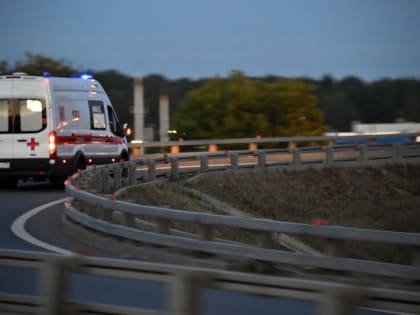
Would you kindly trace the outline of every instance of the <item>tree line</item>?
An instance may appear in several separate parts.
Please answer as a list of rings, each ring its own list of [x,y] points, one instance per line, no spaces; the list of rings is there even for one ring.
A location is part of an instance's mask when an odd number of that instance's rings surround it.
[[[194,80],[189,78],[169,79],[157,74],[148,75],[143,78],[146,114],[145,125],[153,128],[158,134],[159,114],[159,96],[164,94],[169,96],[170,104],[171,128],[179,130],[178,136],[191,139],[230,137],[309,135],[321,134],[329,130],[350,131],[352,121],[359,121],[365,123],[387,123],[399,120],[420,122],[420,82],[417,78],[382,79],[371,82],[367,82],[351,75],[339,80],[327,75],[318,80],[310,78],[287,78],[278,76],[250,77],[240,71],[233,71],[226,77],[217,77]],[[122,121],[133,125],[133,116],[131,112],[133,104],[133,78],[115,70],[97,71],[87,69],[105,88]],[[46,71],[55,76],[70,76],[82,71],[65,60],[52,58],[42,55],[26,53],[24,59],[12,65],[0,60],[0,74],[23,72],[33,75],[41,75]]]

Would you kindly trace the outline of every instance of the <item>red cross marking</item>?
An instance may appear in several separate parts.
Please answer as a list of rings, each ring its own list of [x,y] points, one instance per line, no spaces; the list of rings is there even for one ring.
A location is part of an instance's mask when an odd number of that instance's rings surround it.
[[[35,147],[40,145],[40,143],[36,141],[35,142],[35,138],[31,138],[30,142],[28,142],[27,141],[26,146],[31,148],[31,151],[35,150]]]

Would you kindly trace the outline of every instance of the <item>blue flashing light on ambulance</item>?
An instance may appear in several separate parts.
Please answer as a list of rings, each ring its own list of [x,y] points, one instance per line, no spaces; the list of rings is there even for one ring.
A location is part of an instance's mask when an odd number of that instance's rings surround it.
[[[12,187],[16,185],[19,179],[26,180],[30,178],[39,179],[48,178],[53,182],[61,185],[66,177],[92,164],[106,164],[129,159],[129,152],[125,134],[125,129],[120,123],[114,108],[101,84],[88,74],[83,74],[73,78],[52,77],[48,72],[42,76],[31,76],[21,73],[10,75],[0,76],[0,186]]]

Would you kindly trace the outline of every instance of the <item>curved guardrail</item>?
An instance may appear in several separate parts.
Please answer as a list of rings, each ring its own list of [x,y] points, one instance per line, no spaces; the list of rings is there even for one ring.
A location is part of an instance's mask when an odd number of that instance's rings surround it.
[[[174,181],[187,174],[203,174],[216,170],[238,171],[243,168],[261,168],[274,167],[295,170],[316,167],[332,167],[336,166],[420,162],[420,143],[415,143],[391,145],[365,145],[279,150],[248,151],[242,152],[226,152],[222,154],[206,154],[195,157],[171,157],[167,159],[158,159],[142,160],[98,168],[78,173],[66,183],[66,192],[80,202],[79,209],[67,209],[66,214],[69,219],[96,231],[132,240],[195,251],[207,252],[213,254],[234,256],[277,264],[287,264],[402,278],[420,280],[419,254],[420,242],[420,234],[382,231],[341,227],[311,225],[201,213],[133,204],[118,200],[113,192],[125,185],[132,185],[139,180],[155,181],[160,174],[166,174]],[[413,265],[404,265],[339,257],[335,257],[334,245],[336,240],[346,240],[389,243],[412,247]],[[268,248],[269,240],[274,233],[282,233],[318,237],[324,239],[329,256],[316,256]],[[223,242],[214,239],[214,231],[218,228],[236,228],[252,231],[257,244],[241,244],[229,242]],[[170,234],[169,223],[173,221],[193,224],[198,227],[199,233],[192,238]],[[158,220],[158,231],[148,232],[137,229],[136,220],[139,216]],[[201,162],[196,166],[191,165],[191,159],[197,159]],[[241,157],[246,157],[246,164],[241,163]]]

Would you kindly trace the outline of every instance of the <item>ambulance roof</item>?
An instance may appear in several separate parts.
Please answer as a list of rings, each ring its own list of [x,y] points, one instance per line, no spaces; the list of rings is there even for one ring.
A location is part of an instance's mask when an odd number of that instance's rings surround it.
[[[90,77],[80,77],[80,76],[72,78],[58,77],[51,77],[35,76],[27,75],[23,73],[15,73],[11,75],[0,76],[0,83],[2,80],[6,81],[13,80],[14,82],[18,81],[25,82],[44,82],[50,86],[53,91],[84,91],[88,92],[105,93],[100,83],[94,79]]]

